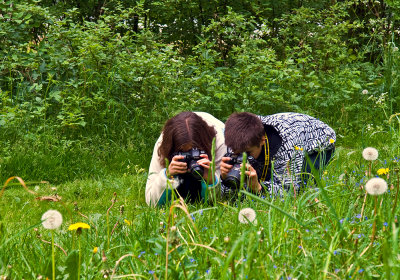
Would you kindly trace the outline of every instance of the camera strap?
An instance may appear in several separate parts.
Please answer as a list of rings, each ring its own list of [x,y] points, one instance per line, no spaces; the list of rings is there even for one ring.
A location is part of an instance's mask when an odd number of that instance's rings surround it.
[[[269,143],[268,138],[266,133],[265,132],[265,137],[266,141],[264,151],[265,155],[264,160],[263,173],[262,171],[261,181],[264,182],[267,175],[267,173],[269,165],[269,154],[270,156]]]

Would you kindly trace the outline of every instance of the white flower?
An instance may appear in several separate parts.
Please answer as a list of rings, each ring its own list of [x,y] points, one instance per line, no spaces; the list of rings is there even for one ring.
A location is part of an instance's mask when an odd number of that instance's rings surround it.
[[[375,177],[375,178],[370,179],[366,184],[365,187],[368,194],[373,195],[380,195],[386,192],[388,188],[386,181],[384,179]]]
[[[251,208],[243,208],[239,213],[239,214],[238,218],[240,223],[242,223],[246,224],[250,222],[251,223],[253,223],[253,221],[256,225],[256,212]]]
[[[366,89],[365,88],[362,92],[362,94],[366,95],[367,93],[368,95],[368,90]]]
[[[364,149],[362,153],[363,158],[366,160],[372,161],[377,159],[378,157],[378,152],[375,148],[369,147],[368,147]]]
[[[62,222],[62,214],[56,210],[48,210],[42,215],[42,219],[41,217],[43,227],[50,230],[55,229],[61,226]]]

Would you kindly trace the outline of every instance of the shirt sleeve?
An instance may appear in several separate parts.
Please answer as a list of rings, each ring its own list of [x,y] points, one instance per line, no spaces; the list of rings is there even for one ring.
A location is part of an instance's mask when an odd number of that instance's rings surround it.
[[[160,158],[158,155],[158,149],[161,142],[162,136],[160,135],[154,147],[151,161],[149,169],[149,175],[146,184],[146,188],[145,193],[146,203],[150,206],[156,206],[167,188],[168,182],[169,180],[169,187],[172,189],[178,188],[179,182],[177,178],[168,179],[166,175],[166,168],[163,167],[160,162]]]

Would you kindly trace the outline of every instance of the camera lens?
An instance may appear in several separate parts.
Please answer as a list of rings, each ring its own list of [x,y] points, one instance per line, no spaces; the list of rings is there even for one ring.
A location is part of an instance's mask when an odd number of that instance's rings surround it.
[[[232,189],[238,189],[240,186],[240,164],[236,163],[237,164],[234,164],[232,168],[227,175],[226,179],[224,181],[224,185]]]
[[[197,180],[201,180],[204,172],[204,168],[197,163],[197,161],[193,160],[188,163],[188,168],[193,177],[197,179]]]

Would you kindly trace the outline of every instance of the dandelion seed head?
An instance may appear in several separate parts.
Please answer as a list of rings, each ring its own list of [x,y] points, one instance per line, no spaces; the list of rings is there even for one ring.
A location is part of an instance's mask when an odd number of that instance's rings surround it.
[[[60,212],[56,210],[47,210],[42,216],[41,221],[42,219],[42,224],[44,228],[52,230],[60,227],[62,223],[62,216]]]
[[[375,178],[370,179],[366,184],[365,187],[368,194],[373,195],[380,195],[386,192],[388,188],[387,183],[384,179],[375,177]]]
[[[377,150],[376,149],[371,147],[368,147],[363,150],[362,155],[364,159],[369,161],[373,161],[377,159],[379,154]]]
[[[250,222],[251,223],[256,223],[256,212],[251,208],[243,208],[239,213],[239,214],[238,218],[240,223],[246,224]]]
[[[362,92],[362,94],[367,95],[368,94],[368,90],[366,89],[365,88]]]

